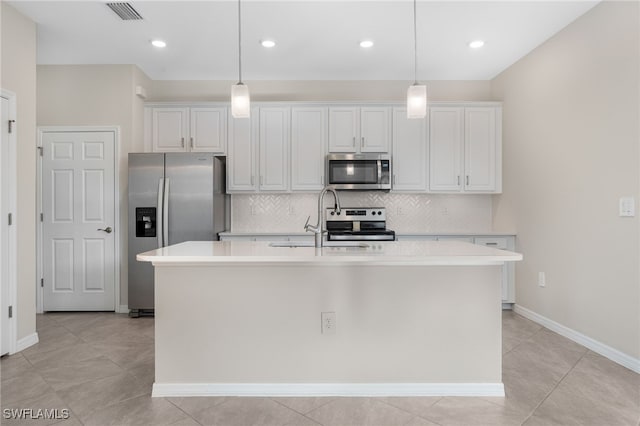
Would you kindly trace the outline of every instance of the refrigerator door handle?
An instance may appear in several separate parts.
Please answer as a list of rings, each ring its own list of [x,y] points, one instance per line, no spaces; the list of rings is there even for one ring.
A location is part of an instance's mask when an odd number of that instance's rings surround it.
[[[158,248],[163,247],[163,228],[164,230],[163,221],[163,198],[164,182],[164,178],[160,178],[158,183],[157,202],[157,214],[156,223],[157,231],[156,229]]]
[[[169,244],[168,230],[169,226],[169,193],[170,179],[165,177],[164,189],[163,204],[163,223],[162,227],[163,235],[163,246],[168,246]]]

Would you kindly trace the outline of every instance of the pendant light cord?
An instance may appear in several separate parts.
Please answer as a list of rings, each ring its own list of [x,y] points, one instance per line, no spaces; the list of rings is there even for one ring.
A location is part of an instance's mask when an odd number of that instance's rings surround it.
[[[242,84],[242,79],[241,77],[242,73],[242,65],[241,58],[242,56],[241,51],[242,53],[241,44],[241,0],[238,0],[238,35],[239,57],[239,84]]]
[[[418,85],[417,78],[417,35],[416,14],[416,0],[414,0],[413,5],[413,9],[414,39],[414,85]]]

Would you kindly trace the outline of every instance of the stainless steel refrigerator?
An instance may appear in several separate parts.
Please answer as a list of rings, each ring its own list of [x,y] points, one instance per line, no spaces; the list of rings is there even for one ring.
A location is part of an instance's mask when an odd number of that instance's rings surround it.
[[[128,192],[129,196],[128,213],[128,305],[132,316],[153,312],[154,306],[154,272],[151,263],[137,261],[135,256],[139,253],[187,241],[211,241],[218,240],[218,233],[228,229],[228,197],[225,193],[225,158],[206,153],[130,153],[129,159]]]

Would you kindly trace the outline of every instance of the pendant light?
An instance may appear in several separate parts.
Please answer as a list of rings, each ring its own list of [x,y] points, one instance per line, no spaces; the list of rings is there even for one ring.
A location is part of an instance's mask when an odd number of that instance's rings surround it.
[[[413,3],[414,49],[414,84],[409,87],[407,93],[407,118],[411,119],[414,118],[423,118],[426,116],[427,96],[426,85],[419,85],[417,81],[417,39],[416,16],[416,0],[414,0]]]
[[[241,9],[240,0],[238,0],[238,44],[239,80],[237,84],[232,86],[231,91],[231,104],[232,116],[235,118],[250,118],[250,96],[248,86],[243,84],[241,74],[242,70],[241,59]]]

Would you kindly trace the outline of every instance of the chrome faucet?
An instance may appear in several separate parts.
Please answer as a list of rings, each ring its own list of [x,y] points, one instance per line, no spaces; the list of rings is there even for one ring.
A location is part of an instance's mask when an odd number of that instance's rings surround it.
[[[331,192],[333,194],[335,202],[335,212],[339,215],[341,210],[340,205],[338,194],[333,186],[327,186],[319,193],[318,202],[318,217],[317,224],[314,226],[309,224],[310,215],[306,222],[304,227],[305,231],[309,232],[313,232],[315,235],[315,248],[321,248],[323,244],[323,236],[324,232],[323,227],[324,221],[322,220],[323,212],[323,201],[324,197],[327,192]]]

